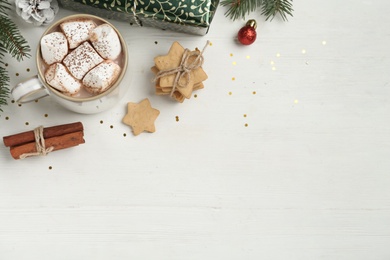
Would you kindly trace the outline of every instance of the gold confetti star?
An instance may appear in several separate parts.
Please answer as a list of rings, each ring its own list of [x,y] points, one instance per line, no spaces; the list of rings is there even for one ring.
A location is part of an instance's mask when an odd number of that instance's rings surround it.
[[[155,127],[154,123],[160,112],[159,110],[152,108],[149,99],[145,99],[138,103],[134,103],[128,102],[128,113],[123,117],[122,122],[131,127],[133,131],[134,135],[137,135],[144,131],[151,132],[155,132]]]

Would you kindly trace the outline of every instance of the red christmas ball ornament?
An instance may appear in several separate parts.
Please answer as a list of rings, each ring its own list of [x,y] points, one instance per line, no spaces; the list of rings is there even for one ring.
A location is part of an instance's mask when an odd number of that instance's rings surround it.
[[[257,34],[256,32],[257,24],[255,20],[252,19],[248,21],[245,26],[240,29],[237,36],[239,42],[244,45],[249,45],[253,43],[256,40]]]

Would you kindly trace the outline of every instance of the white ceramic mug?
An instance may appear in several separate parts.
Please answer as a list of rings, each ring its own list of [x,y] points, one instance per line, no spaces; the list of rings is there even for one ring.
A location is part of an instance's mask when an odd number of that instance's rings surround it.
[[[97,95],[86,97],[73,97],[64,94],[47,84],[44,75],[46,67],[41,55],[40,40],[39,42],[36,55],[36,62],[38,73],[38,75],[16,85],[11,91],[13,98],[19,103],[25,103],[33,101],[46,96],[50,96],[52,98],[58,103],[68,109],[77,113],[90,114],[101,112],[106,110],[116,105],[126,92],[130,84],[129,82],[122,82],[128,68],[128,51],[126,42],[118,30],[109,22],[97,16],[85,14],[69,15],[61,19],[56,22],[47,29],[42,36],[58,30],[60,24],[65,21],[80,18],[85,18],[94,20],[97,25],[106,23],[112,26],[117,33],[122,46],[119,63],[121,71],[117,79],[109,89],[102,93]]]

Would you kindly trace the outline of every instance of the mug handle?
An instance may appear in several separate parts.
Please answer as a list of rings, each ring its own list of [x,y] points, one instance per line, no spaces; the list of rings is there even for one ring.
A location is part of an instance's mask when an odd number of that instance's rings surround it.
[[[13,97],[17,103],[27,103],[44,97],[49,95],[49,94],[39,79],[37,75],[36,75],[31,78],[23,82],[19,83],[13,88],[12,87],[11,93]]]

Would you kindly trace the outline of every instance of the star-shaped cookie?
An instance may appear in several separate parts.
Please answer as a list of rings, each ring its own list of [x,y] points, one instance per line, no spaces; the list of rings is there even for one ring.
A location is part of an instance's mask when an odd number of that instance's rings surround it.
[[[151,132],[155,132],[155,127],[154,123],[156,119],[160,113],[160,111],[151,107],[150,101],[148,99],[144,99],[139,104],[130,102],[126,105],[128,106],[128,110],[127,114],[123,117],[122,122],[131,127],[134,135],[138,135],[144,131]]]
[[[174,42],[171,47],[167,55],[159,56],[154,59],[155,64],[155,68],[151,68],[153,72],[156,73],[159,71],[164,71],[174,69],[180,66],[181,60],[185,50],[178,42]],[[181,85],[185,85],[185,87],[180,87],[176,89],[186,98],[189,99],[191,95],[195,85],[207,79],[207,75],[201,67],[200,68],[195,69],[190,72],[189,82],[185,82],[188,80],[185,77],[180,80]],[[160,86],[166,88],[171,88],[174,84],[176,74],[171,74],[160,78]],[[191,63],[196,59],[193,56],[189,58],[189,63]]]
[[[158,95],[166,95],[171,94],[172,88],[172,86],[168,87],[164,86],[161,86],[161,79],[157,79],[155,86],[155,94]],[[172,96],[176,101],[183,102],[185,98],[189,98],[181,93],[181,92],[175,89]],[[193,86],[191,92],[196,90],[204,88],[204,86],[202,82],[198,82],[200,83],[193,84]],[[152,66],[151,70],[155,75],[158,73],[158,70],[156,66]],[[165,77],[170,77],[168,76],[167,76]]]

